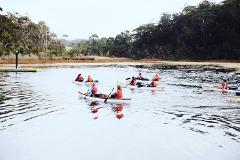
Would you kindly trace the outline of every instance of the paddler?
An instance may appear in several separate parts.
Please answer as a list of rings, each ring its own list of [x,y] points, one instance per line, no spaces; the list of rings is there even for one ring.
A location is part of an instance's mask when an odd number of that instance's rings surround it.
[[[76,77],[75,81],[83,82],[84,80],[81,74],[78,74],[77,79]]]
[[[98,90],[95,83],[93,82],[91,89],[88,91],[88,94],[92,97],[96,97],[104,99],[108,97],[108,95],[100,93],[101,94],[96,93],[98,92]]]
[[[87,82],[93,82],[93,80],[90,75],[88,75],[86,83]]]
[[[221,85],[221,89],[224,90],[229,89],[229,86],[226,80],[224,80],[224,81]]]
[[[122,87],[119,85],[117,85],[117,89],[116,93],[112,94],[111,97],[111,98],[122,99],[123,97],[122,91]]]
[[[157,84],[155,80],[153,78],[152,81],[148,86],[149,87],[157,87]]]
[[[144,79],[142,75],[141,74],[140,72],[139,75],[136,79],[141,80],[143,80]]]
[[[93,83],[91,89],[87,92],[91,95],[89,96],[96,96],[97,94],[97,88],[95,83]]]
[[[132,77],[132,79],[130,83],[130,85],[135,86],[136,86],[136,84],[137,82],[135,77]]]
[[[157,74],[152,78],[156,81],[160,81],[160,79],[161,79],[159,74]]]

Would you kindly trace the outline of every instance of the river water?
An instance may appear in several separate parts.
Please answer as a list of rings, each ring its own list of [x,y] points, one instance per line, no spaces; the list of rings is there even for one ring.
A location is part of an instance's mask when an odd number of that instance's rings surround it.
[[[233,69],[227,69],[214,66],[179,66],[153,65],[151,66],[98,66],[58,67],[44,68],[36,73],[0,73],[0,160],[42,160],[55,159],[62,160],[69,159],[73,160],[86,159],[90,160],[101,159],[107,160],[130,159],[144,160],[148,159],[189,160],[206,160],[219,159],[238,160],[240,156],[240,102],[230,101],[227,95],[220,92],[211,92],[203,91],[200,87],[202,83],[216,83],[223,79],[234,80],[240,80],[240,74]],[[92,103],[80,97],[78,91],[84,92],[89,89],[86,85],[76,85],[73,81],[79,72],[85,77],[91,75],[100,82],[97,85],[99,91],[107,94],[121,82],[125,82],[126,77],[137,76],[139,72],[149,78],[158,72],[161,76],[162,80],[159,85],[165,88],[159,91],[154,91],[123,88],[123,95],[132,99],[128,104]]]

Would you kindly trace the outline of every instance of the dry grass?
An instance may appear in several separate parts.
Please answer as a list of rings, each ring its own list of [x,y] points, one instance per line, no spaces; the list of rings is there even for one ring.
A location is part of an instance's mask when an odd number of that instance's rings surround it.
[[[104,57],[94,56],[80,57],[76,57],[72,59],[68,57],[54,57],[48,58],[44,57],[40,58],[36,56],[20,56],[19,59],[19,64],[26,66],[30,66],[32,65],[37,66],[38,64],[42,66],[46,65],[46,66],[50,64],[51,65],[85,65],[83,64],[91,65],[100,64],[98,65],[105,64],[122,64],[129,65],[127,64],[134,65],[153,64],[157,64],[178,65],[214,65],[221,66],[229,68],[236,68],[240,70],[240,60],[236,61],[228,61],[224,60],[214,61],[188,61],[190,60],[182,61],[168,61],[156,59],[151,59],[135,60],[127,58],[116,58]],[[4,67],[10,64],[11,65],[15,64],[15,56],[11,56],[9,57],[5,57],[0,59],[0,66]]]

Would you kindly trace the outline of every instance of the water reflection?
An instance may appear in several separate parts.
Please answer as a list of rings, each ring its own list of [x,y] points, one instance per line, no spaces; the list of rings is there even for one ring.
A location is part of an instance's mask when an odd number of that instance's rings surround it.
[[[23,121],[27,121],[31,119],[45,115],[59,110],[60,109],[53,105],[52,101],[49,98],[49,96],[41,92],[39,92],[33,89],[33,87],[29,84],[22,81],[25,76],[24,74],[17,74],[11,73],[13,74],[5,74],[1,75],[0,79],[1,83],[0,96],[0,130],[3,130],[11,126]]]
[[[116,114],[116,118],[120,120],[121,119],[124,117],[123,110],[124,107],[123,104],[119,104],[118,106],[114,108],[115,114]]]
[[[150,127],[153,118],[156,123],[168,125],[172,124],[202,135],[214,134],[219,130],[221,136],[226,136],[237,142],[240,142],[240,102],[233,102],[228,100],[230,93],[213,92],[203,91],[201,87],[202,83],[218,83],[223,79],[227,79],[232,81],[239,81],[240,75],[233,69],[229,69],[219,68],[215,66],[180,66],[154,65],[153,66],[121,67],[117,66],[111,67],[96,67],[74,68],[62,68],[46,69],[42,72],[34,74],[0,74],[0,130],[8,128],[8,127],[24,121],[31,122],[31,120],[62,109],[67,107],[70,111],[72,106],[80,106],[87,110],[86,116],[89,117],[93,116],[93,119],[103,119],[111,117],[115,120],[120,119],[122,123],[126,121],[130,124],[148,122]],[[122,104],[118,105],[114,104],[96,103],[89,102],[84,99],[78,99],[78,91],[82,92],[87,91],[88,86],[72,84],[73,78],[80,72],[86,75],[91,74],[101,82],[98,86],[103,93],[108,93],[117,82],[125,82],[126,77],[130,77],[140,72],[149,77],[159,72],[163,80],[158,84],[164,88],[160,91],[141,90],[135,89],[123,88],[124,94],[130,95],[132,99],[129,105]],[[135,122],[133,117],[141,117],[139,121]]]
[[[92,118],[95,120],[99,118],[101,116],[102,116],[103,119],[104,117],[105,116],[109,116],[109,114],[106,115],[100,115],[101,110],[104,109],[109,110],[109,109],[111,110],[110,115],[111,115],[115,114],[115,118],[119,119],[119,120],[123,118],[124,116],[123,110],[124,108],[124,104],[103,104],[95,102],[87,102],[87,104],[89,107],[90,111],[94,117]]]

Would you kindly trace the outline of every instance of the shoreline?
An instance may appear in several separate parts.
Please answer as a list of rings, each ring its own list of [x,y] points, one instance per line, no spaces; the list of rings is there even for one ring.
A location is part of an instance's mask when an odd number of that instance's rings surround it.
[[[99,57],[95,57],[94,56],[95,60],[40,60],[32,59],[34,60],[26,59],[20,60],[19,67],[19,68],[24,67],[22,68],[29,67],[47,67],[68,66],[84,66],[111,65],[153,65],[157,64],[168,65],[210,65],[228,68],[234,68],[240,71],[240,61],[230,61],[226,60],[226,61],[222,60],[216,61],[218,60],[206,61],[191,61],[187,60],[177,61],[151,59],[135,60],[127,58],[119,58]],[[6,60],[0,60],[0,68],[11,68],[15,67],[15,60],[10,60],[12,61]]]

